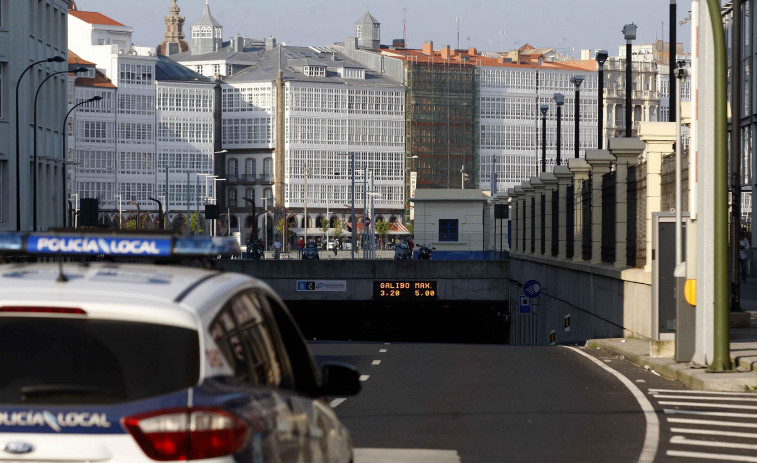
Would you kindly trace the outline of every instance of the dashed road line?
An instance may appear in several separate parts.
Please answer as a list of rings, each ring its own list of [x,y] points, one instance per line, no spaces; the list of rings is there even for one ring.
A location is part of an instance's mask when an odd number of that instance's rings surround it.
[[[722,417],[739,418],[746,418],[757,419],[757,414],[738,413],[722,412],[699,411],[697,410],[685,410],[663,409],[664,414],[678,414],[691,415],[714,416]]]
[[[690,434],[699,434],[703,435],[714,436],[741,437],[751,439],[757,439],[757,433],[750,433],[736,432],[706,429],[678,428],[674,427],[670,430],[675,433]]]
[[[670,393],[683,394],[706,395],[723,395],[734,396],[755,397],[755,393],[736,393],[732,392],[712,391],[686,390],[657,389],[651,388],[647,390],[651,393]]]
[[[387,351],[387,349],[380,349],[379,352],[382,353],[386,353]]]
[[[700,399],[710,401],[728,401],[751,402],[757,402],[757,398],[753,398],[727,397],[718,396],[702,397],[697,397],[682,395],[653,395],[657,399],[681,399],[685,400]]]
[[[666,420],[670,423],[687,424],[701,425],[720,426],[751,428],[757,429],[757,423],[736,422],[732,421],[703,420],[696,419],[678,418],[670,417]]]
[[[359,379],[361,382],[367,382],[370,377],[370,375],[361,375],[360,374]]]
[[[713,408],[728,409],[751,410],[757,410],[757,406],[744,405],[732,404],[723,404],[700,402],[689,402],[667,401],[659,401],[660,405],[677,406],[685,406],[694,407]]]
[[[346,398],[335,398],[329,402],[329,405],[332,407],[330,408],[335,408],[339,405],[347,400]]]
[[[381,361],[382,360],[373,360],[371,364],[372,366],[376,366],[380,365]]]
[[[669,440],[673,444],[679,444],[696,446],[713,447],[733,449],[757,450],[757,444],[746,444],[729,442],[715,441],[708,441],[693,439],[689,439],[684,436],[674,436]]]
[[[753,463],[757,462],[757,457],[723,454],[714,454],[701,452],[681,451],[669,451],[665,454],[669,456],[678,457],[686,457],[693,458],[714,460],[722,462],[726,461],[741,462],[748,462]]]

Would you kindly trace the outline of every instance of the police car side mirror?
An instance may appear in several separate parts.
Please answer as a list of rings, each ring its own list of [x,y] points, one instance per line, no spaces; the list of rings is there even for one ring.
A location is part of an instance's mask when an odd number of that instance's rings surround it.
[[[348,396],[358,394],[361,388],[361,384],[359,378],[359,373],[355,367],[346,363],[334,362],[329,362],[322,365],[322,394],[326,396]]]

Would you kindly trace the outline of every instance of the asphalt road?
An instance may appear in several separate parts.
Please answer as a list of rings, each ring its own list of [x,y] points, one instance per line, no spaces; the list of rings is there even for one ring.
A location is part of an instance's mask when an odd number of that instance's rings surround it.
[[[374,455],[369,461],[400,461],[399,452],[404,452],[406,462],[432,461],[473,463],[478,462],[638,462],[645,440],[645,416],[636,398],[619,380],[586,358],[567,348],[534,348],[487,345],[347,343],[315,342],[310,345],[319,362],[330,360],[344,361],[357,366],[363,376],[363,390],[358,396],[332,402],[339,416],[352,432],[355,447],[359,449],[384,449],[385,459],[374,458],[382,453],[359,451],[356,463],[361,463],[361,456]]]

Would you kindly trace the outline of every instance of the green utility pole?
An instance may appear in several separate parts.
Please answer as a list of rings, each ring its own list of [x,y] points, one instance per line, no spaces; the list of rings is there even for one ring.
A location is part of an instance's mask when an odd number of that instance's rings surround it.
[[[729,295],[728,266],[728,207],[727,192],[728,188],[727,155],[727,115],[726,111],[727,93],[727,71],[725,38],[720,9],[720,2],[716,0],[707,0],[708,9],[712,27],[714,40],[714,158],[714,276],[714,344],[713,359],[709,367],[709,371],[718,372],[732,370],[729,349]]]

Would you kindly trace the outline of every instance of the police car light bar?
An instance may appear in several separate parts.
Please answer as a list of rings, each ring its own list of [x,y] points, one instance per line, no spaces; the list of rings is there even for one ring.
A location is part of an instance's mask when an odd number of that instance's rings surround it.
[[[196,238],[161,236],[101,234],[13,233],[0,233],[0,253],[20,253],[36,255],[53,255],[88,256],[103,255],[117,257],[212,257],[237,254],[241,252],[238,242],[233,237],[210,237]]]

